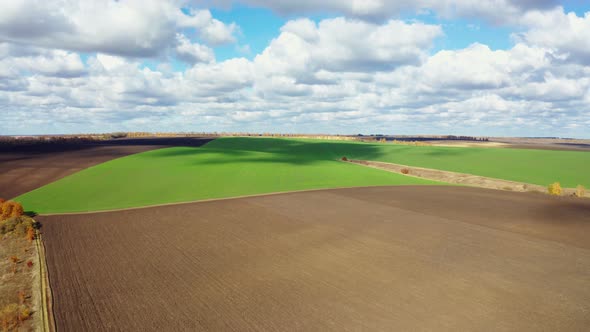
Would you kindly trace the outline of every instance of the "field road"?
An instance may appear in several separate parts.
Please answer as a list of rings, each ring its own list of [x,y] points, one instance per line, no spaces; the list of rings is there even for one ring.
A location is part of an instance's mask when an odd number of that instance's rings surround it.
[[[38,217],[42,223],[57,326],[59,331],[133,331],[225,330],[254,331],[314,330],[499,331],[584,331],[590,326],[590,200],[462,187],[424,186],[400,186],[326,190],[207,202],[96,214]]]
[[[140,139],[122,139],[96,142],[92,143],[79,143],[75,142],[60,144],[51,144],[11,148],[7,146],[0,150],[0,198],[10,199],[84,169],[116,158],[160,148],[172,146],[201,146],[212,139],[198,138],[142,138]]]

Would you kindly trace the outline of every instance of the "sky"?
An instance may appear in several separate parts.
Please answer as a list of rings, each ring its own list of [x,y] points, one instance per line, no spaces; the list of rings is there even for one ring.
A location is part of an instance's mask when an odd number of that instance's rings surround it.
[[[252,132],[353,134],[443,134],[485,136],[548,136],[590,138],[590,1],[582,0],[253,0],[0,0],[0,135],[95,133],[126,131],[177,132]]]

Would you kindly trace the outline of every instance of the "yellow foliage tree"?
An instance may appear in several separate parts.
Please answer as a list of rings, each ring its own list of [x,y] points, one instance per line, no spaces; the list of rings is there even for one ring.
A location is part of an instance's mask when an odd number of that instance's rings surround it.
[[[562,194],[562,190],[561,186],[559,182],[556,182],[548,186],[548,192],[550,195],[561,196]]]
[[[584,197],[586,193],[586,190],[584,186],[580,185],[579,184],[576,188],[576,193],[574,194],[578,197]]]

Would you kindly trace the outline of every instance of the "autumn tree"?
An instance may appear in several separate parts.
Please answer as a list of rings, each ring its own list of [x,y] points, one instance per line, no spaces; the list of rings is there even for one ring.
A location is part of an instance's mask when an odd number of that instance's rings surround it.
[[[21,204],[17,202],[12,202],[12,206],[13,206],[11,213],[11,217],[18,217],[23,215],[24,214],[24,210]]]
[[[0,206],[0,220],[4,220],[9,218],[12,217],[18,217],[23,215],[24,214],[24,210],[21,204],[17,202],[11,201],[4,201]]]
[[[6,202],[4,202],[1,207],[0,220],[3,220],[8,218],[11,216],[13,208],[13,206],[12,202],[8,201]]]
[[[562,188],[559,182],[556,182],[548,186],[548,192],[550,195],[561,196],[562,194]]]
[[[575,196],[580,197],[584,197],[586,193],[586,190],[584,186],[580,185],[579,184],[576,188]]]

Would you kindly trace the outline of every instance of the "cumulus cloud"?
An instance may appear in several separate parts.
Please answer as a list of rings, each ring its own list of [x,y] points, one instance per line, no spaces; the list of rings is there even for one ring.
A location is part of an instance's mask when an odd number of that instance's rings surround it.
[[[50,50],[7,43],[0,43],[0,73],[0,77],[17,77],[21,72],[39,74],[47,76],[72,77],[83,75],[85,72],[85,67],[79,55],[75,53],[59,50]]]
[[[181,6],[186,1],[170,0],[127,0],[123,1],[101,0],[71,0],[49,1],[24,0],[20,1],[0,1],[0,40],[16,43],[83,52],[99,52],[123,56],[150,57],[161,54],[167,49],[176,45],[176,34],[179,29],[192,29],[204,42],[217,45],[234,41],[233,33],[238,27],[232,23],[227,25],[213,18],[208,10],[193,10],[189,13],[181,12]]]
[[[393,20],[381,25],[343,18],[325,19],[318,24],[308,19],[301,19],[289,22],[281,28],[281,33],[255,60],[258,69],[266,73],[299,74],[304,75],[322,70],[340,72],[367,72],[389,70],[404,65],[419,64],[425,57],[435,38],[442,36],[442,31],[439,26],[416,23],[409,24],[401,21]]]
[[[566,14],[561,7],[554,10],[542,12],[539,11],[531,12],[522,18],[522,23],[530,29],[520,34],[515,34],[515,38],[531,44],[549,48],[566,55],[575,61],[582,62],[590,65],[590,12],[586,12],[584,16],[577,16],[577,14],[572,12]]]
[[[182,34],[177,34],[177,41],[178,43],[175,49],[178,58],[190,64],[193,64],[203,62],[212,62],[215,60],[215,56],[213,50],[207,46],[196,43],[191,43],[187,37]]]
[[[550,63],[549,54],[544,49],[532,48],[520,43],[508,51],[502,50],[492,51],[488,46],[477,43],[471,45],[464,49],[450,51],[446,50],[440,51],[429,58],[426,63],[415,71],[414,75],[416,79],[436,90],[445,89],[471,90],[476,89],[498,89],[512,84],[516,76],[533,74],[540,68],[547,68]]]
[[[184,28],[191,28],[195,29],[200,38],[212,45],[219,45],[228,43],[232,43],[236,41],[234,34],[239,30],[237,25],[234,23],[226,24],[218,20],[213,18],[209,10],[199,10],[191,9],[189,15],[182,14],[178,14],[178,26]]]
[[[474,17],[481,18],[494,23],[514,23],[525,13],[531,10],[544,10],[553,8],[559,5],[559,0],[326,0],[322,1],[308,0],[293,1],[289,0],[240,0],[236,1],[226,0],[204,0],[196,2],[211,5],[216,5],[227,8],[233,3],[245,3],[249,5],[268,8],[284,15],[312,14],[329,12],[373,21],[382,21],[409,11],[418,12],[429,10],[433,11],[440,16],[448,18],[465,17]]]
[[[461,49],[432,51],[432,45],[445,34],[440,26],[392,19],[376,21],[347,17],[325,19],[317,22],[304,18],[288,21],[264,50],[251,59],[241,58],[215,61],[211,44],[231,39],[237,28],[226,24],[219,32],[209,12],[201,10],[178,11],[180,2],[175,2],[168,21],[173,22],[163,45],[165,55],[156,66],[144,64],[137,54],[150,54],[151,41],[157,41],[162,31],[155,31],[135,40],[133,30],[127,38],[129,52],[112,52],[97,39],[87,42],[95,52],[82,58],[73,49],[76,25],[67,20],[59,26],[49,18],[31,24],[50,24],[31,32],[13,25],[8,29],[0,23],[0,45],[0,107],[8,121],[0,123],[0,133],[106,131],[124,130],[329,132],[336,133],[378,132],[391,133],[445,133],[480,135],[541,135],[548,131],[553,135],[584,136],[590,129],[590,65],[586,60],[588,47],[582,37],[589,17],[545,10],[554,6],[553,1],[510,1],[511,8],[528,13],[519,19],[524,28],[511,48],[495,50],[480,42]],[[384,1],[358,2],[357,12],[376,13]],[[176,71],[170,56],[186,62],[186,69]],[[327,1],[323,5],[352,6],[355,2]],[[148,2],[147,6],[160,6],[164,17],[166,4]],[[11,4],[13,13],[19,12],[19,5]],[[457,8],[468,8],[466,0]],[[135,26],[142,26],[142,22],[130,22]],[[546,17],[548,23],[536,21]]]

